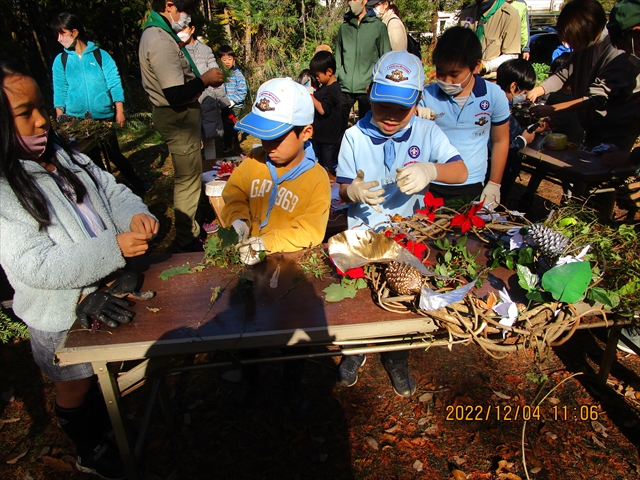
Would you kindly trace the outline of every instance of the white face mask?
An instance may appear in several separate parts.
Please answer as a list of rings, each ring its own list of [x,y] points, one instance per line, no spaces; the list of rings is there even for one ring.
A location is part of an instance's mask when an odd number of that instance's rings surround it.
[[[180,39],[182,42],[187,43],[191,36],[192,35],[188,32],[184,31],[181,31],[177,33],[177,35]]]
[[[522,93],[521,94],[515,95],[513,96],[512,101],[512,105],[517,105],[525,102],[526,100],[526,94]]]
[[[191,17],[188,13],[181,12],[180,15],[179,19],[177,22],[172,20],[171,25],[172,30],[177,33],[186,28],[191,22]]]
[[[442,91],[446,94],[451,96],[455,96],[461,93],[465,89],[462,85],[464,83],[469,79],[473,72],[470,72],[468,76],[462,82],[458,84],[452,83],[448,83],[438,79],[436,80],[438,85]]]
[[[70,35],[68,35],[58,34],[58,41],[65,49],[69,49],[73,48],[77,40]]]
[[[374,10],[376,17],[381,18],[384,14],[379,7],[376,7],[372,10]]]

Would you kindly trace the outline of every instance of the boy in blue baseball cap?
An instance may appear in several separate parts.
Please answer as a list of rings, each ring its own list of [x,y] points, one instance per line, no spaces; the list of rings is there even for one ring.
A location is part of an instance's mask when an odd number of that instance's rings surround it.
[[[436,124],[416,116],[415,112],[424,84],[424,72],[420,59],[406,51],[392,51],[383,55],[374,66],[369,94],[372,110],[354,126],[347,130],[343,139],[338,160],[337,178],[342,199],[349,204],[348,223],[350,228],[358,228],[364,225],[378,230],[389,224],[391,216],[399,214],[403,217],[412,216],[416,210],[423,207],[424,196],[431,182],[435,180],[444,183],[461,183],[467,179],[467,169],[459,154]],[[416,391],[415,383],[408,369],[408,351],[381,353],[381,359],[389,375],[395,392],[400,396],[409,397]],[[351,386],[356,383],[359,369],[367,358],[363,355],[344,356],[337,377],[342,385]]]
[[[241,257],[245,264],[252,265],[260,262],[258,253],[292,252],[320,244],[324,237],[329,213],[331,197],[330,185],[327,173],[315,160],[316,156],[309,141],[313,133],[314,108],[312,98],[305,88],[290,78],[277,78],[265,82],[258,91],[255,103],[250,113],[235,125],[235,129],[245,132],[262,140],[262,146],[251,151],[246,159],[234,170],[222,194],[225,204],[222,213],[223,222],[234,227],[239,236]]]

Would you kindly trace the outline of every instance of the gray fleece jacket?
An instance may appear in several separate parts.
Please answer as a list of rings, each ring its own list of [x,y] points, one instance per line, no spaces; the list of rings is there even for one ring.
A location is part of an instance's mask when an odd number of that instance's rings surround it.
[[[85,186],[93,206],[107,228],[99,237],[91,238],[74,208],[62,192],[51,175],[35,161],[22,161],[24,167],[32,176],[40,189],[46,197],[51,219],[51,226],[40,231],[37,221],[22,207],[5,178],[0,178],[0,262],[15,292],[13,310],[28,326],[45,331],[54,332],[68,330],[76,319],[75,310],[81,296],[95,291],[101,279],[126,264],[116,240],[116,234],[129,231],[130,221],[135,213],[150,213],[142,200],[123,185],[117,184],[112,175],[99,169],[88,157],[78,154],[77,160],[86,165],[99,184],[99,190],[85,171],[71,162],[65,151],[56,147],[59,160],[79,177]]]

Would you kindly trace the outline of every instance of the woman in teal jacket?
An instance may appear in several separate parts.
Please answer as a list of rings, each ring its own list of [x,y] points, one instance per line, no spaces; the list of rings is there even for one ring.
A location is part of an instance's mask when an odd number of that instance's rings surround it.
[[[121,126],[125,124],[124,106],[124,93],[116,64],[107,52],[98,48],[93,42],[87,40],[87,34],[81,22],[75,15],[66,12],[58,15],[52,22],[51,27],[58,35],[58,42],[64,47],[64,51],[55,58],[53,65],[54,105],[58,119],[62,120],[64,115],[79,118],[89,118],[111,122],[115,120]],[[111,130],[104,143],[105,163],[110,160],[117,167],[134,189],[144,193],[152,187],[138,177],[127,159],[120,151],[115,130]],[[101,149],[97,148],[87,153],[98,166],[103,166],[100,154]]]

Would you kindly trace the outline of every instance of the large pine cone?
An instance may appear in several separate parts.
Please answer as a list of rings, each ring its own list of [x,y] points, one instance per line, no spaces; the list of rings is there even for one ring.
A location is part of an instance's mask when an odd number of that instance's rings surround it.
[[[386,270],[386,279],[388,287],[400,295],[411,295],[420,292],[423,282],[423,276],[416,268],[406,263],[393,261],[388,266]]]
[[[569,243],[569,239],[565,236],[551,229],[540,224],[534,224],[529,228],[527,240],[531,244],[540,248],[541,252],[545,255],[553,257],[561,255],[567,247]]]

